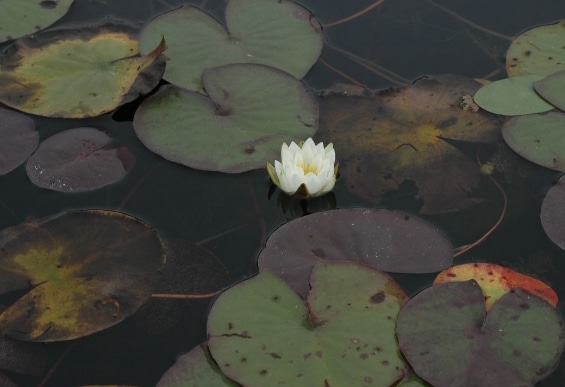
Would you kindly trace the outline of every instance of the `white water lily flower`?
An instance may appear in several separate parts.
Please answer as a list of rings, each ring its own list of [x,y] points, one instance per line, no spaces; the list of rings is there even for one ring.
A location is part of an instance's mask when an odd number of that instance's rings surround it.
[[[332,190],[335,184],[338,168],[335,164],[335,153],[332,142],[325,147],[323,143],[315,144],[311,137],[298,146],[294,141],[289,146],[284,142],[281,149],[281,161],[276,160],[274,166],[267,162],[267,169],[270,177],[274,184],[287,194],[303,197],[315,197],[320,196]]]

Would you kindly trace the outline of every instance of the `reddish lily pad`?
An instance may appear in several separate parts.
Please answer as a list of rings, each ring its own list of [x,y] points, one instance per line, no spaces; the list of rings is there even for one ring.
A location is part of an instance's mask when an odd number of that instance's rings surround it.
[[[164,41],[155,45],[150,53],[142,57],[138,55],[138,41],[133,37],[134,29],[126,25],[108,24],[94,27],[90,24],[82,27],[64,28],[53,29],[18,40],[0,55],[0,102],[19,110],[33,114],[51,117],[80,118],[96,116],[113,110],[122,104],[129,102],[150,91],[157,85],[164,71],[164,58],[161,54],[166,48]]]
[[[309,291],[308,280],[312,268],[319,260],[361,262],[387,272],[418,273],[426,273],[440,271],[452,265],[453,248],[449,240],[442,231],[421,219],[403,212],[380,209],[355,208],[321,212],[296,219],[280,227],[269,238],[258,259],[258,264],[261,271],[267,269],[285,280],[298,294],[305,297]]]
[[[25,161],[33,152],[37,147],[39,143],[39,135],[35,128],[35,124],[33,120],[23,114],[9,110],[0,108],[0,142],[0,175],[7,174]]]
[[[45,342],[67,340],[85,336],[117,324],[135,312],[153,293],[156,274],[163,262],[163,250],[161,242],[155,231],[138,219],[117,212],[97,210],[67,212],[57,216],[34,220],[3,230],[0,234],[0,294],[27,289],[27,293],[6,309],[0,316],[0,330],[3,334],[20,340]]]
[[[62,192],[78,192],[96,189],[115,182],[123,178],[128,171],[132,168],[135,162],[135,157],[126,147],[114,148],[104,148],[111,142],[111,138],[103,132],[93,128],[75,128],[58,133],[43,141],[36,152],[29,159],[26,166],[28,176],[33,183],[40,187]]]
[[[320,105],[320,127],[316,138],[327,143],[332,141],[339,156],[341,174],[347,188],[357,196],[376,204],[380,204],[384,197],[399,190],[401,184],[411,180],[416,186],[415,199],[422,202],[421,214],[434,214],[463,210],[479,203],[482,199],[474,193],[479,187],[481,176],[474,156],[470,158],[452,144],[458,141],[488,143],[495,143],[500,140],[500,122],[498,118],[483,111],[475,112],[464,109],[461,105],[463,96],[472,95],[482,85],[471,79],[460,76],[437,76],[432,78],[422,78],[407,86],[382,92],[357,95],[347,92],[331,93],[322,98]]]
[[[542,204],[540,217],[543,228],[548,237],[560,248],[565,250],[565,178],[563,175],[558,181],[547,193]]]
[[[312,289],[308,296],[308,306],[281,279],[267,271],[260,272],[257,276],[236,285],[222,294],[213,305],[208,320],[209,346],[212,356],[226,376],[245,386],[368,386],[390,386],[403,377],[407,370],[406,364],[400,355],[394,333],[395,319],[407,297],[389,276],[373,268],[349,262],[320,262],[313,268],[310,283]]]
[[[440,284],[426,289],[407,302],[400,312],[397,322],[397,335],[402,353],[419,376],[434,386],[532,386],[549,374],[559,359],[565,343],[565,332],[563,322],[558,312],[544,300],[516,288],[502,296],[486,314],[482,288],[473,280],[463,282],[453,282]]]
[[[447,282],[455,282],[466,281],[472,279],[478,283],[484,295],[487,313],[495,303],[505,294],[512,289],[518,287],[527,292],[537,296],[545,300],[554,307],[558,304],[558,297],[554,290],[541,281],[534,278],[517,272],[508,268],[489,263],[469,263],[449,268],[439,273],[434,281],[434,285]]]

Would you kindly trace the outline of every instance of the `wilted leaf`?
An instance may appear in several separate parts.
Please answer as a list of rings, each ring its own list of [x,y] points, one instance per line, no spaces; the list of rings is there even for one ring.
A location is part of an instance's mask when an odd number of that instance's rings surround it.
[[[471,386],[531,386],[549,374],[560,357],[565,340],[563,322],[558,312],[544,300],[515,288],[500,298],[486,315],[483,295],[477,282],[471,281],[444,283],[424,290],[409,301],[400,312],[397,323],[397,334],[401,350],[418,375],[436,387]]]
[[[0,175],[6,174],[16,168],[26,160],[33,152],[37,148],[39,141],[39,135],[35,128],[35,124],[33,120],[22,114],[9,110],[0,108]]]
[[[78,118],[96,116],[113,110],[122,104],[131,101],[154,88],[160,79],[164,69],[164,59],[160,54],[167,48],[163,41],[148,54],[142,57],[138,55],[138,42],[132,37],[133,31],[131,27],[108,24],[95,27],[87,25],[79,29],[62,28],[50,30],[27,38],[19,39],[0,55],[0,102],[19,110],[33,114],[51,117]]]
[[[485,307],[488,312],[495,303],[505,294],[512,289],[518,287],[527,292],[543,299],[554,307],[558,304],[558,297],[554,290],[540,280],[517,272],[508,268],[489,263],[469,263],[449,268],[439,273],[434,281],[434,285],[447,282],[457,282],[466,281],[472,279],[476,281],[482,290],[485,300]]]
[[[217,365],[211,357],[207,347],[203,344],[195,347],[189,352],[178,358],[175,363],[163,376],[159,381],[156,387],[202,387],[206,386],[211,387],[231,386],[234,387],[240,385],[231,381],[222,374]]]
[[[161,243],[156,233],[138,219],[116,212],[97,210],[65,212],[61,215],[28,222],[0,231],[0,294],[32,287],[29,291],[0,315],[0,330],[3,334],[22,340],[47,342],[73,339],[93,333],[114,325],[134,313],[152,295],[155,275],[162,263],[163,253]]]
[[[28,159],[26,170],[29,178],[36,186],[63,192],[76,192],[92,190],[119,181],[132,168],[136,158],[126,147],[116,148],[104,148],[111,142],[111,138],[103,132],[93,128],[75,128],[58,133],[43,141],[36,152]]]
[[[565,69],[565,47],[562,42],[565,41],[565,21],[561,21],[554,24],[536,27],[529,30],[523,33],[514,39],[507,52],[506,57],[506,69],[509,76],[513,76],[533,74],[547,75],[557,71]]]
[[[143,29],[140,39],[140,51],[146,53],[153,49],[164,36],[169,48],[167,55],[169,59],[164,77],[169,82],[190,90],[199,91],[203,87],[201,77],[205,69],[232,63],[255,63],[273,66],[291,74],[299,79],[305,75],[320,55],[323,44],[323,37],[319,24],[305,8],[291,1],[259,0],[232,0],[227,3],[225,12],[227,24],[225,28],[208,14],[190,5],[186,5],[158,16]]]
[[[261,271],[267,269],[282,278],[301,296],[306,297],[309,291],[308,280],[312,268],[319,260],[340,261],[347,260],[364,263],[384,271],[408,273],[426,273],[440,271],[452,265],[453,248],[449,240],[442,231],[421,219],[402,212],[379,209],[369,209],[357,208],[326,211],[293,220],[277,229],[269,238],[264,249],[259,253],[258,264]]]
[[[532,162],[545,167],[560,171],[565,172],[565,113],[555,112],[551,112],[544,114],[527,115],[515,117],[505,122],[502,132],[505,141],[509,147],[521,156]]]
[[[545,112],[553,109],[553,106],[537,94],[534,88],[534,82],[544,79],[544,75],[523,75],[499,80],[488,84],[479,89],[474,96],[475,102],[482,108],[492,113],[509,116],[513,116]]]
[[[302,83],[290,75],[272,67],[253,64],[231,64],[206,70],[203,76],[203,82],[208,96],[167,85],[143,102],[135,115],[133,122],[136,134],[149,149],[167,159],[198,169],[235,173],[265,167],[266,163],[280,157],[281,143],[308,138],[317,130],[318,108],[314,98]]]
[[[420,212],[424,214],[443,213],[465,209],[481,201],[472,191],[478,188],[481,177],[475,154],[468,158],[449,140],[472,142],[492,143],[498,141],[500,124],[497,118],[487,113],[467,111],[460,107],[462,96],[473,94],[480,86],[478,82],[464,77],[454,76],[443,76],[435,78],[421,78],[411,85],[398,89],[390,89],[370,97],[333,94],[323,98],[320,107],[320,129],[316,137],[325,142],[333,142],[340,165],[341,174],[348,189],[357,196],[379,204],[385,195],[398,190],[400,185],[408,181],[414,181],[416,188],[416,199],[424,202]]]
[[[50,1],[40,0],[2,0],[0,3],[0,43],[7,40],[16,39],[25,35],[30,34],[47,27],[63,16],[66,13],[74,0],[54,0]]]
[[[547,193],[542,204],[540,218],[544,231],[553,242],[562,249],[565,250],[565,177],[562,176],[555,185]]]
[[[308,297],[308,307],[281,279],[266,271],[229,289],[219,297],[211,309],[208,322],[209,346],[212,355],[225,375],[245,386],[274,386],[284,384],[290,386],[364,386],[369,385],[388,386],[400,379],[406,371],[406,365],[399,353],[394,332],[396,316],[406,297],[392,280],[383,273],[367,266],[351,263],[336,263],[322,262],[314,267],[310,280],[312,289]]]

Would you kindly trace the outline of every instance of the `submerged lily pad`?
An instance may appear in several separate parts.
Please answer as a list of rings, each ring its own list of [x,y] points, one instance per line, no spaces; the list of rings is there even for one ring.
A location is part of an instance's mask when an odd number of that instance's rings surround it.
[[[153,283],[158,270],[163,262],[163,249],[159,238],[155,232],[138,219],[117,212],[97,210],[67,212],[60,215],[27,222],[20,225],[5,229],[0,232],[0,294],[27,289],[27,293],[6,309],[0,316],[0,330],[3,334],[21,340],[46,342],[68,340],[91,334],[117,324],[135,312],[153,294]]]
[[[103,132],[93,128],[75,128],[58,133],[43,141],[36,152],[29,159],[26,166],[27,175],[33,183],[40,187],[62,192],[76,192],[92,190],[119,181],[132,168],[136,158],[126,147],[116,148],[103,148],[111,142],[111,138]]]
[[[469,263],[467,264],[459,265],[446,269],[439,274],[434,281],[434,285],[447,282],[457,282],[466,281],[472,279],[478,283],[484,295],[486,309],[487,313],[491,308],[502,296],[512,289],[518,287],[527,292],[543,299],[554,307],[558,304],[558,296],[548,285],[537,279],[517,272],[508,268],[489,263]]]
[[[392,279],[383,273],[367,266],[347,262],[335,263],[323,262],[317,264],[312,271],[310,282],[312,289],[308,297],[308,308],[303,302],[281,279],[266,271],[227,290],[216,300],[210,312],[208,326],[210,352],[224,374],[244,386],[275,386],[279,385],[298,386],[389,386],[403,377],[407,367],[399,352],[394,333],[396,316],[406,298]]]
[[[50,30],[27,38],[19,39],[0,55],[0,102],[24,112],[51,117],[78,118],[96,116],[113,110],[122,104],[131,101],[153,89],[160,80],[165,67],[163,58],[160,54],[167,48],[164,42],[155,46],[153,51],[142,57],[138,55],[138,42],[133,37],[133,31],[131,27],[119,25],[108,24],[94,27],[89,25],[79,28],[63,28]]]
[[[29,157],[37,147],[39,143],[39,135],[35,128],[35,124],[33,120],[23,114],[9,110],[0,108],[0,175],[4,175],[15,169]]]
[[[0,42],[19,38],[25,35],[30,34],[47,27],[63,16],[68,10],[74,0],[58,0],[54,1],[36,0],[2,0],[0,3]]]
[[[563,92],[565,89],[565,70],[564,70],[549,75],[538,81],[534,82],[534,87],[537,92],[546,100],[556,107],[565,112],[565,93]]]
[[[502,131],[505,142],[519,155],[536,164],[559,171],[565,172],[565,113],[555,112],[550,112],[545,114],[528,115],[515,117],[507,121],[504,125]]]
[[[547,193],[542,204],[540,217],[543,228],[548,237],[558,246],[565,251],[565,177],[562,176],[555,185]]]
[[[546,302],[519,289],[514,289],[502,296],[486,315],[483,294],[477,282],[471,281],[446,283],[428,288],[414,297],[402,308],[397,320],[397,334],[401,350],[418,375],[434,386],[461,386],[463,381],[465,386],[531,386],[548,375],[558,361],[565,342],[565,333],[562,320],[558,312]]]
[[[479,89],[474,96],[474,101],[482,108],[493,113],[503,115],[513,116],[545,112],[553,109],[554,107],[536,93],[534,86],[534,82],[544,79],[544,75],[525,75],[523,76],[517,76],[496,81],[488,84]]]
[[[197,91],[203,88],[201,76],[205,69],[231,63],[255,63],[273,66],[289,73],[299,79],[305,75],[320,55],[323,44],[323,37],[320,26],[307,9],[291,1],[259,0],[232,0],[227,3],[225,12],[226,18],[226,28],[206,13],[190,5],[186,5],[158,16],[143,29],[140,39],[140,51],[146,53],[153,49],[164,36],[169,48],[166,54],[169,58],[164,77],[169,82],[190,90]]]
[[[202,80],[208,96],[167,85],[143,102],[136,112],[133,123],[137,136],[149,149],[167,159],[197,169],[235,173],[265,167],[266,163],[279,157],[282,143],[311,137],[317,129],[318,111],[316,101],[303,84],[290,75],[272,67],[253,64],[232,64],[205,70]]]
[[[481,85],[475,81],[461,76],[440,76],[433,78],[421,78],[411,85],[370,95],[332,94],[322,98],[320,106],[320,127],[316,139],[326,142],[332,142],[339,156],[341,175],[348,189],[357,196],[376,204],[400,189],[404,183],[413,182],[415,189],[414,198],[421,203],[420,213],[425,214],[447,213],[468,208],[482,201],[474,192],[479,186],[481,177],[475,155],[467,156],[452,144],[457,141],[491,143],[498,141],[500,124],[498,118],[485,112],[471,112],[460,107],[462,97],[473,94]]]
[[[264,249],[259,253],[258,264],[261,271],[267,269],[282,278],[301,296],[306,297],[309,291],[308,280],[312,269],[319,260],[340,261],[347,260],[367,264],[384,271],[407,273],[426,273],[440,271],[452,265],[453,248],[449,240],[442,231],[422,219],[397,211],[358,208],[336,210],[321,212],[296,219],[280,227],[269,238]]]
[[[553,24],[541,26],[533,28],[523,33],[514,39],[507,52],[506,57],[506,68],[508,75],[512,77],[520,75],[536,74],[543,75],[547,75],[560,70],[565,70],[565,47],[563,43],[565,40],[565,21],[561,21]]]
[[[223,375],[214,361],[209,354],[208,349],[205,345],[198,345],[189,352],[178,358],[173,366],[165,372],[156,387],[201,387],[205,386],[216,387],[226,386],[235,387],[240,385],[230,380]]]

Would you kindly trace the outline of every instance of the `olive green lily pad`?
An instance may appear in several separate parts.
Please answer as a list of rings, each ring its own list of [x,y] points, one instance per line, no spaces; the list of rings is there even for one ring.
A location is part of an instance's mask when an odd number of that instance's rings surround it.
[[[555,73],[553,73],[538,81],[534,82],[534,87],[537,92],[546,100],[556,107],[565,112],[565,70]]]
[[[2,0],[0,3],[0,42],[19,38],[25,35],[30,34],[47,27],[63,16],[68,10],[74,0],[58,0],[54,1],[36,0]]]
[[[145,54],[152,50],[164,36],[169,48],[166,54],[169,58],[164,77],[167,81],[187,89],[197,91],[202,89],[201,75],[205,69],[231,63],[257,63],[273,66],[287,72],[300,79],[305,75],[320,55],[323,44],[323,36],[318,23],[306,9],[291,1],[259,0],[230,0],[225,10],[226,20],[226,28],[205,12],[192,6],[186,5],[158,16],[143,29],[140,38],[140,51]]]
[[[0,316],[0,330],[3,334],[21,340],[46,342],[68,340],[91,334],[117,324],[132,314],[151,296],[156,275],[163,262],[163,250],[161,242],[155,231],[136,218],[117,212],[97,210],[67,212],[57,216],[29,221],[20,225],[5,229],[0,232],[0,294],[31,288],[28,292],[5,310]]]
[[[301,82],[290,75],[272,67],[254,64],[231,64],[206,70],[203,75],[203,82],[207,96],[170,85],[165,86],[144,101],[135,113],[133,124],[137,136],[149,149],[169,160],[197,169],[235,173],[265,167],[266,163],[280,157],[281,143],[306,139],[316,132],[318,124],[318,109],[315,99]]]
[[[545,167],[560,171],[565,172],[565,113],[557,112],[550,112],[545,114],[528,115],[515,117],[509,120],[504,124],[502,132],[505,142],[517,153],[521,156],[532,162]]]
[[[222,294],[213,305],[208,319],[209,346],[212,356],[226,376],[245,386],[275,386],[279,385],[298,386],[388,386],[401,379],[407,370],[406,364],[399,353],[394,332],[397,314],[406,297],[397,298],[399,287],[386,274],[367,266],[344,262],[333,263],[323,262],[314,267],[310,280],[312,289],[308,297],[307,306],[281,279],[267,271],[260,273],[255,277],[236,285]]]
[[[499,80],[488,84],[479,89],[474,96],[474,101],[482,108],[493,113],[502,115],[513,116],[544,112],[554,109],[555,107],[538,95],[534,88],[534,82],[544,79],[544,75],[523,75]]]
[[[512,77],[520,75],[536,74],[541,75],[547,75],[560,70],[565,70],[565,46],[563,43],[565,40],[565,20],[556,23],[533,28],[523,33],[513,40],[506,54],[506,68],[508,75]]]
[[[544,300],[516,288],[503,295],[486,314],[483,294],[478,284],[473,280],[440,284],[423,291],[407,302],[399,314],[397,324],[397,334],[401,350],[417,374],[434,386],[531,386],[548,375],[559,360],[565,341],[565,331],[559,312]]]
[[[160,54],[167,48],[163,41],[154,47],[153,51],[143,57],[138,55],[138,42],[133,37],[133,29],[125,25],[106,24],[101,26],[86,25],[79,29],[65,28],[51,30],[26,38],[19,39],[0,55],[0,102],[14,108],[28,113],[50,117],[81,118],[95,116],[111,111],[124,103],[129,102],[153,89],[159,81],[164,70],[164,57]]]

